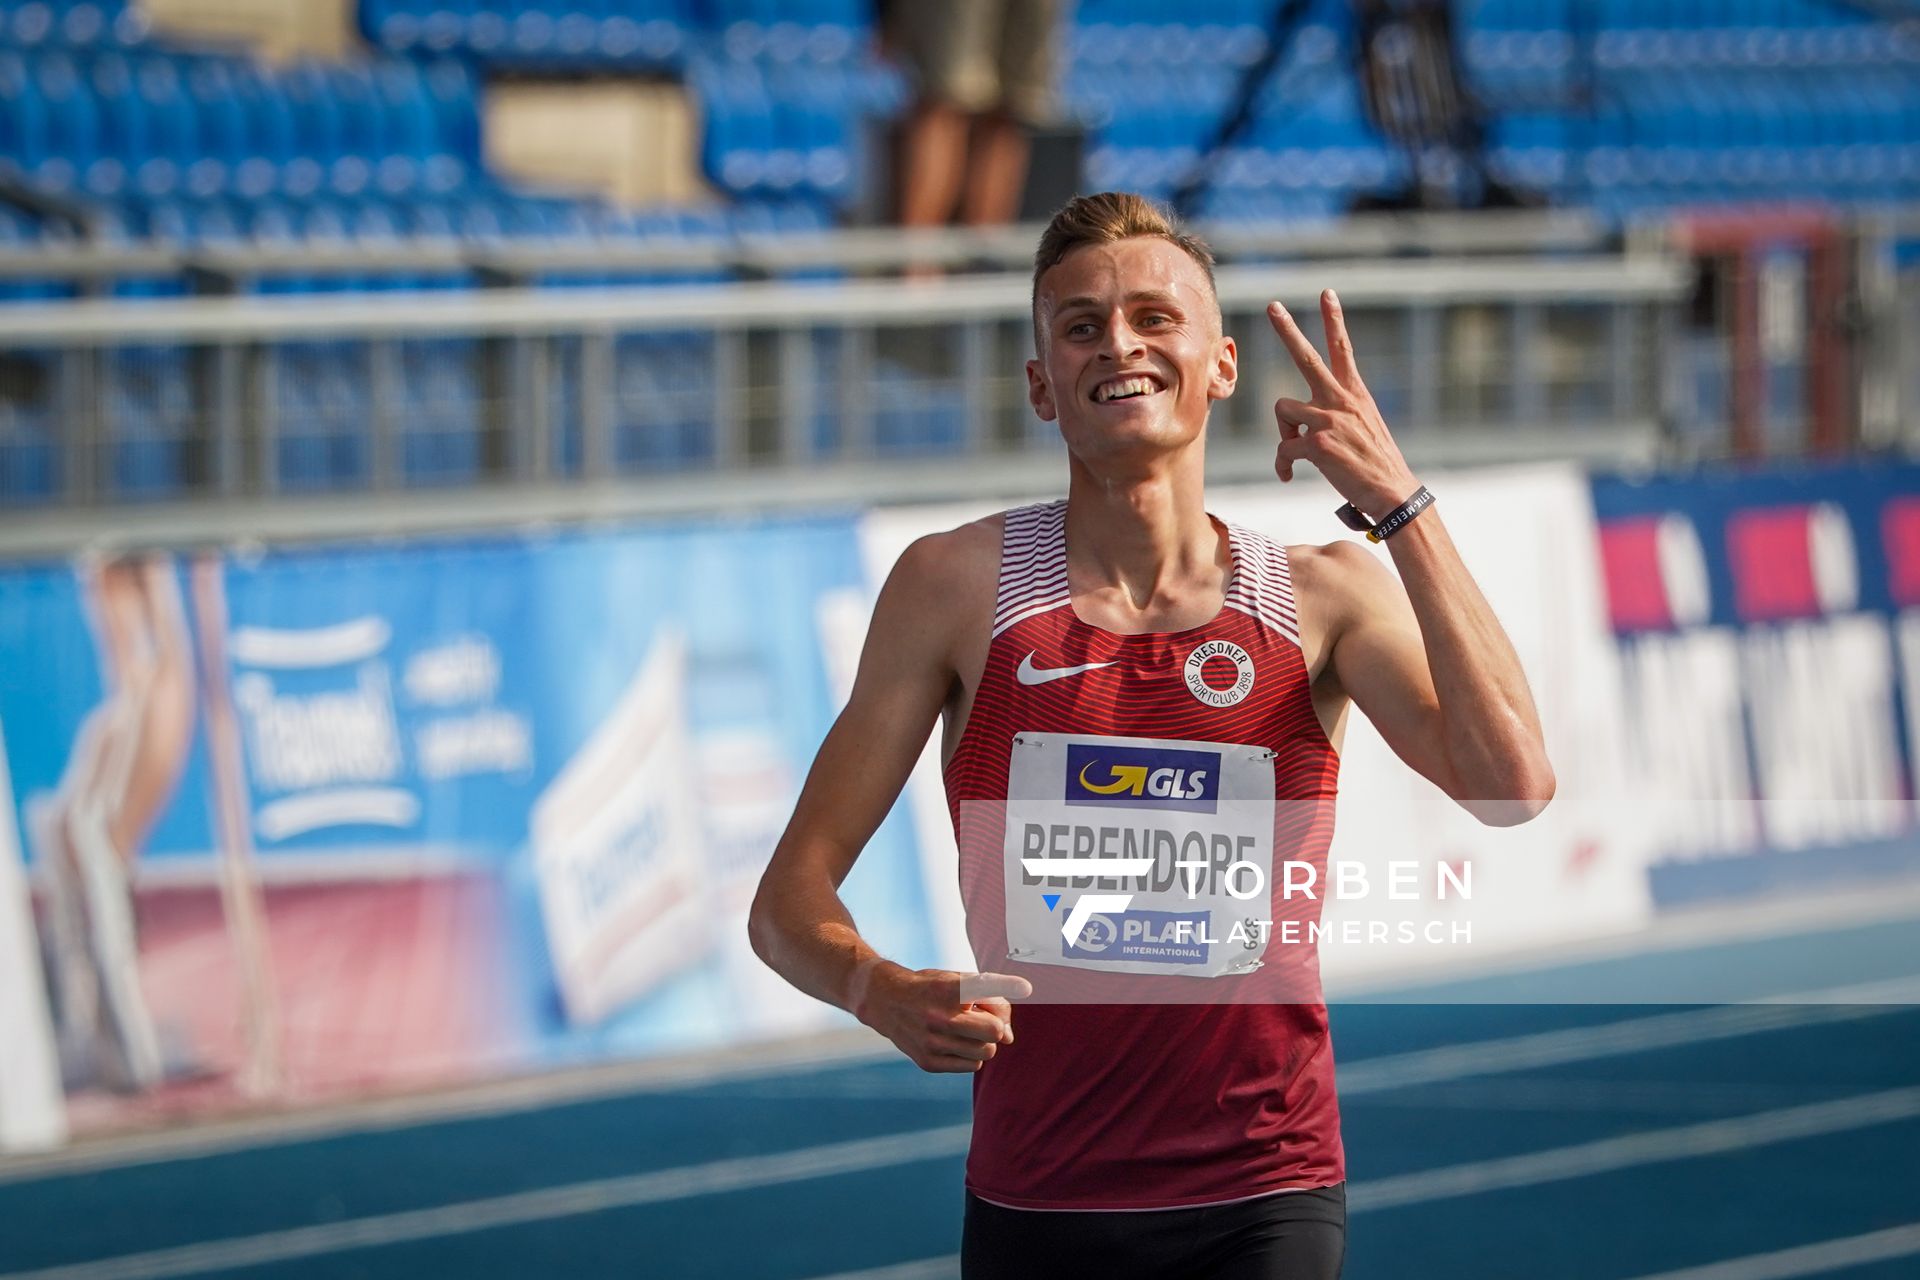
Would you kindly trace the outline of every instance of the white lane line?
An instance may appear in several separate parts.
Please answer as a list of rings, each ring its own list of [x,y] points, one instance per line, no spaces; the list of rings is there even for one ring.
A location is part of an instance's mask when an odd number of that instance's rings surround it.
[[[1779,1002],[1724,1006],[1660,1014],[1600,1024],[1467,1043],[1370,1058],[1336,1066],[1337,1090],[1342,1099],[1429,1083],[1456,1081],[1477,1075],[1585,1061],[1669,1047],[1677,1047],[1785,1029],[1850,1021],[1904,1012],[1903,1002],[1912,1001],[1920,988],[1914,978],[1825,989],[1780,998]]]
[[[625,1096],[648,1096],[731,1081],[767,1080],[768,1095],[785,1096],[780,1074],[896,1060],[897,1049],[865,1029],[824,1033],[795,1046],[788,1058],[770,1057],[750,1046],[673,1059],[617,1064],[487,1084],[442,1095],[377,1100],[270,1117],[200,1124],[184,1129],[89,1142],[57,1152],[9,1157],[0,1163],[0,1184],[200,1157],[421,1125],[481,1118]],[[1388,1089],[1544,1065],[1554,1065],[1788,1028],[1883,1016],[1920,1001],[1920,980],[1911,977],[1874,983],[1829,987],[1771,997],[1765,1002],[1682,1011],[1577,1028],[1452,1045],[1343,1063],[1337,1068],[1341,1097],[1355,1097]],[[838,1086],[822,1084],[820,1096],[838,1096]],[[875,1096],[893,1096],[883,1087],[874,1087]],[[750,1082],[744,1096],[761,1096]]]
[[[1781,1030],[1854,1021],[1904,1012],[1920,997],[1920,979],[1906,979],[1812,990],[1759,1003],[1677,1011],[1599,1024],[1475,1041],[1337,1063],[1338,1096],[1349,1099],[1417,1086],[1457,1082],[1497,1073],[1589,1061],[1670,1047],[1679,1047]],[[804,1079],[772,1078],[735,1089],[737,1096],[756,1098],[945,1097],[953,1093],[949,1078],[921,1075],[894,1080],[818,1075]]]
[[[1352,1184],[1348,1197],[1349,1213],[1364,1213],[1497,1190],[1519,1188],[1671,1160],[1711,1156],[1920,1116],[1920,1086],[1663,1130],[1650,1131],[1514,1157],[1489,1160]],[[1791,1280],[1836,1268],[1920,1254],[1920,1224],[1643,1277],[1638,1280]],[[942,1280],[959,1275],[957,1254],[871,1271],[836,1273],[816,1280]]]
[[[1639,1277],[1638,1280],[1783,1280],[1824,1274],[1832,1270],[1920,1254],[1920,1222],[1899,1227],[1777,1251]]]
[[[452,1204],[429,1209],[373,1216],[9,1274],[0,1280],[153,1280],[324,1255],[346,1250],[458,1235],[502,1226],[521,1225],[617,1209],[890,1167],[965,1153],[971,1126],[959,1125],[764,1155],[743,1157]]]
[[[863,1027],[819,1033],[782,1047],[749,1044],[658,1059],[603,1064],[486,1082],[441,1092],[304,1107],[266,1116],[199,1122],[185,1128],[91,1140],[63,1150],[37,1155],[11,1156],[0,1162],[0,1184],[60,1175],[121,1168],[434,1124],[486,1118],[633,1096],[652,1096],[692,1088],[896,1058],[899,1052],[889,1041]]]
[[[740,1158],[420,1210],[293,1229],[2,1276],[0,1280],[150,1280],[595,1213],[613,1209],[885,1167],[965,1153],[970,1126],[953,1126],[792,1152]],[[1349,1191],[1350,1212],[1367,1212],[1570,1179],[1678,1159],[1698,1158],[1920,1117],[1920,1085],[1673,1128],[1648,1131],[1517,1156],[1478,1161],[1353,1184]]]
[[[1885,1124],[1920,1117],[1920,1085],[1659,1130],[1645,1131],[1547,1150],[1386,1177],[1354,1185],[1349,1194],[1350,1212],[1367,1212],[1587,1176],[1673,1160],[1703,1157]]]
[[[1806,1000],[1805,1004],[1743,1005],[1671,1013],[1588,1027],[1524,1035],[1363,1060],[1340,1070],[1339,1092],[1347,1099],[1415,1085],[1451,1081],[1537,1066],[1569,1063],[1813,1024],[1878,1016],[1898,1009],[1871,1004],[1810,1002],[1825,1000],[1889,999],[1913,987],[1910,979],[1898,983],[1824,989],[1782,999]],[[433,1221],[432,1215],[458,1210],[458,1205],[358,1221]],[[663,1170],[614,1181],[626,1186],[647,1186],[650,1179],[679,1179],[682,1170]],[[76,1265],[86,1268],[179,1253],[172,1250]],[[122,1273],[68,1269],[47,1274],[102,1279]],[[779,1161],[807,1155],[798,1152],[720,1162],[726,1166],[759,1160]],[[0,1168],[0,1183],[33,1175],[29,1170]],[[968,1132],[966,1125],[925,1132],[933,1136]],[[216,1248],[239,1244],[256,1237],[182,1248]],[[524,1196],[565,1195],[573,1188],[561,1187]],[[136,1276],[181,1274],[162,1270],[126,1272]],[[348,1224],[325,1224],[295,1231],[323,1231]],[[78,1166],[42,1172],[78,1173]],[[901,1140],[919,1141],[917,1134],[903,1134]],[[830,1153],[847,1145],[813,1149]],[[426,1234],[452,1233],[436,1226]],[[954,1151],[965,1151],[964,1137]],[[596,1205],[566,1213],[592,1211]],[[678,1185],[695,1187],[691,1178]],[[167,1158],[156,1151],[148,1159]]]

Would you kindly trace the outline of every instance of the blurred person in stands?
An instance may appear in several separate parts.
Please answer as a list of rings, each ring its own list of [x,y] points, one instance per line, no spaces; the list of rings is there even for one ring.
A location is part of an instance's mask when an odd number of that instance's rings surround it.
[[[1451,0],[1351,0],[1356,30],[1354,71],[1368,116],[1379,133],[1402,151],[1408,162],[1409,182],[1397,191],[1359,196],[1353,205],[1356,211],[1380,210],[1538,207],[1546,202],[1539,195],[1508,186],[1488,170],[1485,109],[1463,82],[1454,32]]]
[[[849,702],[824,741],[755,900],[749,928],[757,953],[801,990],[851,1011],[927,1072],[973,1072],[974,1118],[967,1166],[962,1271],[969,1280],[1045,1275],[1332,1278],[1345,1258],[1346,1173],[1317,949],[1281,941],[1130,944],[1171,914],[1039,890],[1139,884],[1139,897],[1178,900],[1185,867],[1186,917],[1222,934],[1249,909],[1316,923],[1321,901],[1279,891],[1278,858],[1307,863],[1325,885],[1340,750],[1349,708],[1358,706],[1401,759],[1486,823],[1510,825],[1537,815],[1556,788],[1531,694],[1513,648],[1365,387],[1336,296],[1324,293],[1325,359],[1277,301],[1267,315],[1312,395],[1275,402],[1279,480],[1311,462],[1345,499],[1340,520],[1386,544],[1400,576],[1354,541],[1286,546],[1206,511],[1202,471],[1210,408],[1237,388],[1238,346],[1223,333],[1209,250],[1139,195],[1106,193],[1074,199],[1053,218],[1036,253],[1033,302],[1037,357],[1026,365],[1031,403],[1068,446],[1068,494],[919,539],[903,553],[881,591]],[[866,944],[837,892],[944,715],[941,755],[959,852],[959,879],[976,972],[906,969]],[[1236,892],[1232,868],[1154,845],[1147,867],[1101,876],[1029,866],[1028,852],[1080,859],[1150,823],[1222,841],[1268,869],[1265,891]]]
[[[903,226],[937,228],[958,219],[967,226],[1000,225],[1016,219],[1028,169],[1031,127],[1047,120],[1051,109],[1056,45],[1066,0],[950,0],[944,3],[897,0],[883,6],[882,22],[888,43],[908,65],[916,80],[917,99],[900,133],[898,157],[897,215]]]
[[[82,587],[101,662],[102,701],[83,720],[56,793],[29,806],[29,826],[48,900],[49,972],[68,1076],[136,1092],[158,1083],[164,1073],[160,1042],[141,986],[132,887],[132,868],[156,819],[177,789],[195,733],[196,691],[191,640],[174,564],[169,556],[111,558],[81,567]]]

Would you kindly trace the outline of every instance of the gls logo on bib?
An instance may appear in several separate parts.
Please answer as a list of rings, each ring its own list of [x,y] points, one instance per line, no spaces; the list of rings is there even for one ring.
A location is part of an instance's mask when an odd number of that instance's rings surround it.
[[[1068,743],[1064,799],[1067,804],[1212,813],[1217,811],[1221,768],[1219,752]]]

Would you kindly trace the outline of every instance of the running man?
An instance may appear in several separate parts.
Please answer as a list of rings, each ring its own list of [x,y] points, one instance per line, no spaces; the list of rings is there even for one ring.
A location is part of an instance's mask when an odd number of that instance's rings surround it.
[[[1271,871],[1279,857],[1324,867],[1346,711],[1358,705],[1401,759],[1487,823],[1525,822],[1549,803],[1555,786],[1530,692],[1515,654],[1363,384],[1335,295],[1320,299],[1331,351],[1324,360],[1278,302],[1268,317],[1311,388],[1310,401],[1277,401],[1279,479],[1311,462],[1351,504],[1341,517],[1383,536],[1399,578],[1354,541],[1287,547],[1207,514],[1201,480],[1208,412],[1236,389],[1237,345],[1223,333],[1209,250],[1140,196],[1106,193],[1074,199],[1053,218],[1036,253],[1030,399],[1041,419],[1057,422],[1070,454],[1066,501],[1019,508],[912,544],[882,588],[850,701],[825,740],[755,901],[750,927],[757,953],[801,990],[851,1011],[926,1071],[975,1073],[962,1258],[968,1280],[1030,1275],[1336,1277],[1345,1252],[1345,1172],[1325,1011],[1312,952],[1274,942],[1204,945],[1168,932],[1176,912],[1138,910],[1139,901],[1194,902],[1188,921],[1258,906],[1299,919],[1319,903],[1280,902]],[[865,944],[836,890],[900,791],[937,718],[944,717],[942,760],[960,847],[960,882],[978,973],[905,969]],[[1026,861],[1087,854],[1078,830],[1125,840],[1137,829],[1155,861],[1131,875],[1069,878]],[[1185,822],[1269,872],[1264,902],[1209,854],[1176,863],[1147,837]],[[1090,887],[1137,890],[1063,923],[1070,902]]]

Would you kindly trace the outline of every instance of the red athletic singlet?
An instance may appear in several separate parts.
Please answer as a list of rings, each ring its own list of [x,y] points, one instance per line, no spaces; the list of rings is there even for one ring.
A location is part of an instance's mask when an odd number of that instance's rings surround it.
[[[1254,531],[1227,524],[1232,566],[1223,609],[1208,625],[1180,632],[1120,635],[1081,622],[1070,605],[1062,501],[1006,512],[996,616],[981,685],[944,777],[960,848],[959,880],[978,969],[1021,975],[1036,985],[1033,1000],[1015,1003],[1015,1039],[974,1075],[974,1128],[965,1182],[978,1197],[1015,1208],[1132,1210],[1206,1204],[1341,1182],[1345,1175],[1325,1007],[1319,995],[1317,957],[1307,945],[1227,939],[1236,917],[1267,917],[1273,930],[1318,920],[1339,763],[1312,704],[1284,549]],[[1133,878],[1032,874],[1027,858],[1139,857]],[[1061,928],[1079,896],[1131,889],[1131,901],[1109,898],[1069,942]],[[1316,867],[1315,894],[1282,899],[1282,861]],[[1260,894],[1250,871],[1228,868],[1243,858],[1271,866]]]

